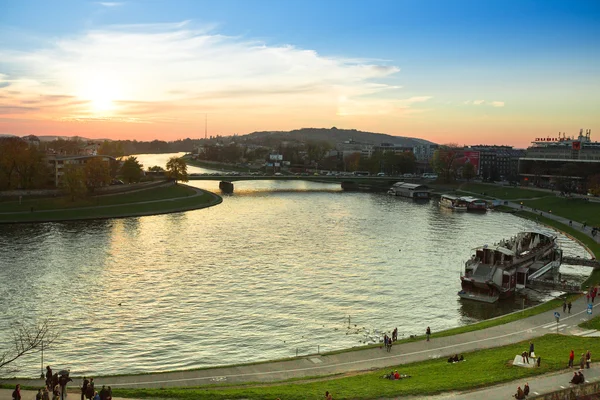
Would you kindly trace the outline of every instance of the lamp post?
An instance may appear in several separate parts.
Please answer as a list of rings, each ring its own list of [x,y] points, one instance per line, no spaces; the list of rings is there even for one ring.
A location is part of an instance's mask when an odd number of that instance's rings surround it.
[[[42,340],[41,345],[41,374],[40,378],[43,379],[44,379],[44,367],[43,369],[44,362],[43,357],[44,359],[44,344]]]

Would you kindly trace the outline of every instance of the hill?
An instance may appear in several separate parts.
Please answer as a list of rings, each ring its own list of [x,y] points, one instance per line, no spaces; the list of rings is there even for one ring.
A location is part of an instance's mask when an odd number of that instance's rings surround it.
[[[305,128],[289,131],[269,131],[255,132],[238,137],[254,142],[287,141],[326,141],[333,144],[346,141],[351,139],[356,142],[372,144],[390,143],[410,147],[426,144],[433,144],[433,142],[418,138],[399,136],[395,136],[379,133],[360,131],[354,129],[339,129],[334,127],[332,128]]]

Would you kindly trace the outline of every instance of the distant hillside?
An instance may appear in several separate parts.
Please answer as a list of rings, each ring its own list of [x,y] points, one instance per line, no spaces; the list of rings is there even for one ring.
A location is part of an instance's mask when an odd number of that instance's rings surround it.
[[[353,129],[339,129],[335,128],[305,128],[289,131],[269,131],[255,132],[239,137],[252,141],[308,141],[326,141],[332,144],[346,141],[351,139],[357,142],[373,144],[390,143],[411,147],[424,144],[432,144],[433,142],[417,138],[398,136],[394,136],[386,134],[360,131]]]

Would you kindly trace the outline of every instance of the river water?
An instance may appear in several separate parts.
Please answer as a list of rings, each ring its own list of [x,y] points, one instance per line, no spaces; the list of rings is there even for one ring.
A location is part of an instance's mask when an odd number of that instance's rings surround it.
[[[482,214],[445,212],[434,200],[421,204],[383,194],[341,192],[339,185],[302,182],[257,181],[235,183],[235,194],[224,198],[223,204],[202,210],[167,215],[100,221],[0,226],[0,349],[5,348],[12,328],[23,322],[36,322],[50,315],[61,331],[60,343],[45,353],[45,363],[61,368],[70,368],[74,374],[117,374],[184,369],[272,359],[362,345],[397,326],[401,335],[422,334],[428,325],[434,332],[513,311],[522,307],[522,299],[493,306],[458,299],[457,292],[460,287],[459,275],[474,246],[495,242],[525,229],[545,229],[532,222],[499,212]],[[20,361],[21,377],[39,374],[39,354]],[[565,255],[588,256],[582,247],[560,235]],[[567,279],[583,280],[589,270],[564,266],[560,269]],[[164,165],[169,155],[138,155],[145,166]],[[218,182],[191,181],[191,185],[218,191]],[[207,171],[190,166],[189,173]],[[534,304],[537,299],[526,299],[526,305]]]

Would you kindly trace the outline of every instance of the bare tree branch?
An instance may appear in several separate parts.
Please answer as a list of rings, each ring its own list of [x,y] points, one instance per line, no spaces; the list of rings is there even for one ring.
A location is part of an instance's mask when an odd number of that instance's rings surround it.
[[[46,319],[39,323],[26,325],[22,324],[12,329],[12,343],[7,350],[0,350],[0,372],[9,372],[7,366],[23,356],[41,351],[43,345],[44,349],[50,348],[56,340],[58,336],[58,332],[55,326],[50,320]],[[14,368],[9,371],[14,372],[18,370]]]

